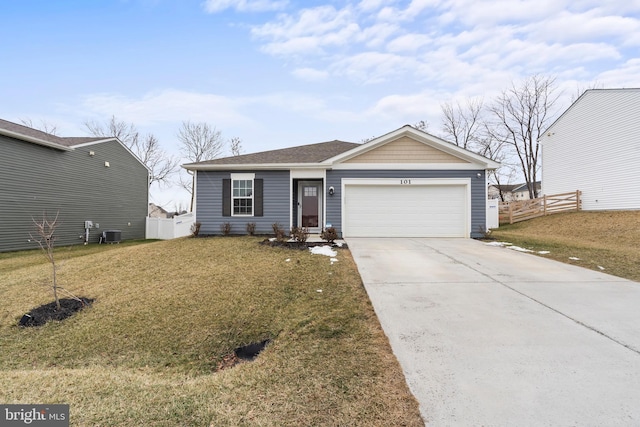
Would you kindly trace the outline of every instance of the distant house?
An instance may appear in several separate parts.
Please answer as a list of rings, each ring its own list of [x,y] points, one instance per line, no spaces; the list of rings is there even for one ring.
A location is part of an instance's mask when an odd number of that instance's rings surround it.
[[[169,218],[173,215],[160,206],[158,206],[153,203],[149,203],[148,216],[151,218]]]
[[[545,194],[556,194],[582,190],[582,210],[640,210],[640,193],[634,189],[640,178],[640,89],[593,89],[586,91],[549,127],[540,140],[542,147],[542,189]]]
[[[490,184],[488,188],[488,199],[497,199],[503,202],[506,202],[514,200],[513,190],[522,184],[500,184],[502,185],[494,184]]]
[[[45,213],[51,219],[58,214],[60,224],[56,233],[56,245],[67,245],[83,243],[86,238],[90,242],[98,242],[104,231],[120,231],[112,234],[124,240],[145,238],[145,219],[147,215],[149,171],[133,153],[116,138],[63,138],[0,119],[0,248],[0,252],[36,248],[36,244],[28,239],[34,230],[33,219],[41,219]]]
[[[284,230],[294,226],[305,227],[315,234],[330,225],[343,237],[481,237],[487,226],[487,171],[498,167],[498,163],[409,126],[405,126],[364,144],[333,141],[218,159],[183,165],[186,169],[196,172],[195,203],[196,220],[201,223],[200,234],[220,234],[225,224],[231,225],[233,233],[244,234],[248,223],[256,223],[256,233],[272,233],[272,224],[279,223]]]
[[[521,183],[517,184],[499,185],[493,184],[489,185],[488,194],[489,199],[498,199],[501,201],[506,202],[522,200],[529,200],[530,198],[528,188],[526,183]],[[541,190],[541,184],[538,180],[535,185],[539,195]]]
[[[512,190],[513,200],[530,200],[531,198],[529,193],[529,189],[526,182],[515,186]],[[541,182],[538,181],[534,183],[534,185],[537,192],[541,197]]]

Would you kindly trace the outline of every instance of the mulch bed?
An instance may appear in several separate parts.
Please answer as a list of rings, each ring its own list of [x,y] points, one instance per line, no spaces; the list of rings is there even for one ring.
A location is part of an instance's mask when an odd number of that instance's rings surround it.
[[[317,246],[330,246],[333,248],[347,248],[347,244],[345,242],[340,246],[334,243],[322,242],[309,242],[287,241],[282,241],[266,239],[258,243],[258,244],[274,247],[280,247],[292,249],[297,249],[302,250]]]
[[[61,308],[58,310],[54,301],[52,302],[33,309],[22,317],[19,322],[19,326],[30,327],[34,327],[41,326],[50,321],[60,321],[70,317],[81,310],[91,305],[94,301],[94,299],[82,297],[77,299],[65,298],[59,300]]]

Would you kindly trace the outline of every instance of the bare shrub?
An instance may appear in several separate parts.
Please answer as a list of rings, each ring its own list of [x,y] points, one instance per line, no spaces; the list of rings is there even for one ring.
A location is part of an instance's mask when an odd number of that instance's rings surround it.
[[[307,240],[309,236],[309,229],[305,227],[292,227],[290,233],[292,239],[300,243],[305,243]]]
[[[272,228],[277,241],[279,242],[283,242],[287,240],[287,238],[286,234],[284,230],[278,222],[272,224]]]
[[[227,236],[230,235],[232,228],[232,224],[228,222],[226,222],[220,225],[220,229],[223,235]]]
[[[247,223],[246,228],[247,233],[251,236],[252,236],[255,234],[256,228],[256,223],[254,222],[249,222],[251,223]]]
[[[196,237],[200,234],[199,233],[201,227],[201,223],[200,222],[196,222],[191,225],[190,229],[192,237]]]
[[[335,228],[333,227],[328,227],[330,228],[323,229],[322,233],[320,235],[321,238],[329,243],[334,243],[335,240],[338,239],[338,234]]]

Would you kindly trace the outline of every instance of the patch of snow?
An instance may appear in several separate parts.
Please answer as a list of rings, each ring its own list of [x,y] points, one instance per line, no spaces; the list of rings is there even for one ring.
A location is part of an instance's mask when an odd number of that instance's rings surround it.
[[[338,259],[336,258],[330,258],[330,260],[333,264],[333,262],[338,262]]]
[[[289,262],[292,260],[289,258],[285,260],[285,262]]]
[[[274,238],[269,238],[268,240],[271,242],[277,241],[276,240],[275,236]]]
[[[538,254],[545,255],[550,253],[550,251],[538,251]]]
[[[508,248],[516,251],[523,252],[533,252],[533,251],[528,249],[516,246],[509,246]]]
[[[512,243],[506,242],[487,242],[489,243],[484,243],[489,246],[504,247],[512,246]]]
[[[341,247],[343,246],[343,242],[336,242],[336,244],[335,242],[336,246]]]
[[[570,260],[580,260],[580,258],[576,257],[569,257]]]
[[[315,292],[322,293],[323,292],[322,289],[317,289],[317,291]]]
[[[602,266],[598,266],[600,265],[596,266],[601,270],[605,270],[606,269]]]
[[[336,257],[338,253],[330,248],[332,247],[324,245],[326,246],[316,246],[309,248],[312,254],[316,254],[323,255],[331,257]]]

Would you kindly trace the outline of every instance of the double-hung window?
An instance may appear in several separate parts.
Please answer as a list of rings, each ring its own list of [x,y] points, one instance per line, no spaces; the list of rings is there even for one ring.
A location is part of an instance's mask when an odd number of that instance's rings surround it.
[[[254,216],[254,174],[231,174],[231,196],[232,216]]]

